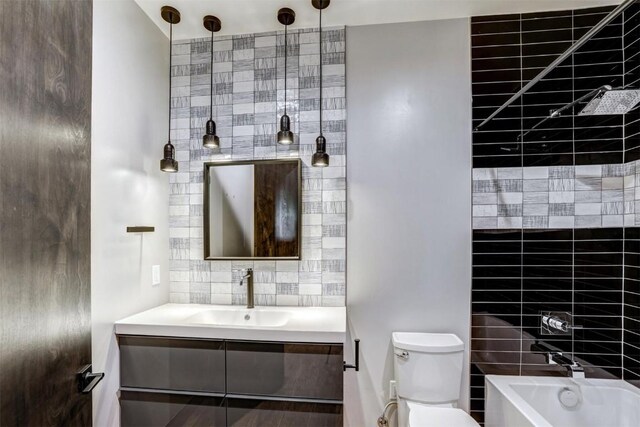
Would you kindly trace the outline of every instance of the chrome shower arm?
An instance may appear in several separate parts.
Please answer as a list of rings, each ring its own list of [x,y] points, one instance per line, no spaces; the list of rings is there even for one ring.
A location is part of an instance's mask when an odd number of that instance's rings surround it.
[[[518,136],[517,140],[522,141],[526,135],[535,130],[548,120],[559,117],[563,112],[588,99],[596,97],[600,95],[601,93],[612,90],[612,87],[608,85],[605,85],[593,90],[587,94],[568,104],[558,109],[551,111],[549,115],[537,123],[527,131]]]
[[[605,85],[593,90],[587,94],[568,104],[556,110],[553,110],[548,118],[552,118],[559,117],[561,113],[586,100],[590,98],[596,97],[600,95],[601,93],[612,90],[612,87],[608,85]]]
[[[638,0],[627,0],[617,7],[604,18],[599,23],[586,33],[554,61],[524,86],[507,101],[474,129],[474,131],[477,131],[489,122],[519,98],[541,80],[566,59],[574,53],[588,41],[598,32],[607,25],[617,18],[620,14]]]

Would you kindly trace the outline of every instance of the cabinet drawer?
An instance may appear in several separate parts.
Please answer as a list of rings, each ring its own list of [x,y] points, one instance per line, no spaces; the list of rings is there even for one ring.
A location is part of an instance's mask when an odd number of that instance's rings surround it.
[[[221,393],[225,393],[225,354],[223,341],[174,339],[131,336],[119,336],[121,385],[123,387],[167,390],[172,391],[191,391]]]
[[[253,427],[276,426],[315,427],[343,427],[342,405],[335,404],[276,401],[266,400],[243,399],[227,398],[227,421],[229,427]]]
[[[342,401],[343,393],[343,345],[241,342],[231,341],[227,343],[227,393],[232,394],[260,395],[282,397],[335,400]]]
[[[223,397],[213,397],[155,393],[131,391],[121,391],[120,399],[121,415],[121,427],[178,427],[183,426],[226,427],[226,410]]]

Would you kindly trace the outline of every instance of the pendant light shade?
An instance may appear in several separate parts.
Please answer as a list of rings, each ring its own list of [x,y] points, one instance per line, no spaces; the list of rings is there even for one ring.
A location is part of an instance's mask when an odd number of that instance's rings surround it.
[[[283,145],[290,145],[294,143],[294,135],[291,129],[291,123],[290,118],[287,114],[287,69],[288,47],[288,39],[287,32],[288,26],[295,22],[295,12],[289,8],[283,8],[278,11],[277,19],[280,23],[285,26],[284,47],[284,60],[285,64],[284,81],[284,114],[281,118],[280,123],[280,130],[277,135],[277,143]]]
[[[175,159],[175,149],[170,140],[164,147],[164,157],[161,161],[161,170],[165,172],[178,172],[178,163]]]
[[[171,80],[172,58],[172,25],[180,22],[180,14],[178,10],[169,6],[163,6],[161,9],[161,15],[164,20],[170,24],[170,43],[169,56],[170,60],[169,73],[169,100],[168,135],[168,141],[164,147],[164,156],[160,163],[160,169],[165,172],[172,173],[178,172],[178,163],[175,159],[175,148],[172,144],[170,139],[171,133],[170,129],[171,121]]]
[[[216,134],[216,126],[215,122],[211,119],[209,119],[206,124],[206,131],[203,137],[203,146],[212,149],[219,148],[220,144],[219,138]]]
[[[221,22],[216,16],[208,15],[203,18],[203,24],[206,29],[211,32],[211,43],[210,50],[211,54],[210,81],[210,117],[206,124],[205,134],[203,137],[203,145],[205,148],[216,149],[220,147],[220,140],[216,133],[216,124],[213,118],[213,97],[214,93],[213,74],[213,70],[214,62],[213,57],[214,53],[213,46],[214,33],[220,31],[221,27]]]
[[[319,10],[319,92],[319,113],[320,134],[316,140],[316,151],[312,157],[312,166],[317,167],[325,167],[329,166],[329,156],[326,149],[326,140],[323,134],[322,119],[323,107],[322,84],[322,69],[323,65],[322,56],[322,10],[328,7],[330,3],[330,0],[312,0],[312,5]]]
[[[316,151],[312,157],[312,166],[317,167],[324,167],[329,166],[329,156],[326,152],[326,141],[323,135],[319,135],[316,140]]]
[[[280,124],[280,130],[277,135],[277,143],[284,145],[289,145],[293,144],[294,140],[294,135],[290,128],[290,120],[289,116],[285,114],[281,117]]]

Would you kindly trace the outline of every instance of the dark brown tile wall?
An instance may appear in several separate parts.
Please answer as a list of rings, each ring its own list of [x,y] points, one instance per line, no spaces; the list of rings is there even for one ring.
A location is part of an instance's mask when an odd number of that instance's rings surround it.
[[[623,364],[624,370],[623,375],[625,380],[640,387],[640,229],[636,228],[627,228],[625,231],[625,244],[624,263],[625,267],[624,302],[623,308],[624,324]]]
[[[575,165],[620,163],[640,158],[640,112],[625,116],[601,116],[573,117],[570,111],[565,117],[553,119],[533,129],[553,109],[557,109],[605,84],[620,87],[638,80],[640,58],[636,55],[640,41],[638,5],[634,6],[603,29],[593,38],[507,109],[473,135],[473,156],[475,168],[497,167]],[[610,12],[611,7],[529,14],[504,15],[472,18],[472,43],[473,123],[477,126],[522,87]]]
[[[531,344],[539,340],[574,357],[586,366],[587,376],[622,378],[640,387],[640,228],[614,228],[553,230],[474,230],[472,306],[471,381],[471,413],[480,422],[484,417],[484,375],[490,374],[533,375],[566,375],[562,369],[545,364],[543,356],[531,351]],[[640,107],[624,116],[573,117],[573,113],[547,122],[533,130],[537,123],[553,109],[559,108],[602,85],[640,89],[640,0],[491,122],[473,135],[473,168],[603,164],[625,163],[640,160]],[[472,18],[473,118],[476,126],[603,18],[613,8],[606,7],[571,11]],[[540,313],[544,310],[573,312],[575,324],[583,327],[573,330],[571,337],[542,337],[539,332]]]
[[[531,344],[542,342],[576,358],[585,368],[587,376],[593,378],[623,378],[623,298],[627,299],[626,309],[634,316],[632,310],[638,310],[638,293],[623,290],[623,270],[625,253],[636,248],[629,242],[625,251],[623,228],[602,228],[598,229],[537,230],[475,230],[473,241],[472,330],[471,359],[471,401],[472,415],[479,420],[483,420],[484,402],[484,374],[520,375],[567,375],[562,367],[546,365],[544,356],[531,350]],[[564,311],[574,313],[574,324],[582,327],[573,331],[571,336],[544,336],[540,334],[540,311]],[[630,374],[637,373],[638,361],[629,355],[628,360]],[[637,244],[640,249],[640,230],[635,228],[627,230],[629,236],[638,236]],[[630,355],[637,354],[639,348],[625,343]],[[640,330],[625,333],[640,338]]]
[[[636,4],[630,7],[625,14],[624,31],[625,80],[624,82],[626,87],[640,89],[640,1]],[[625,161],[632,161],[640,159],[640,110],[638,108],[625,116]]]

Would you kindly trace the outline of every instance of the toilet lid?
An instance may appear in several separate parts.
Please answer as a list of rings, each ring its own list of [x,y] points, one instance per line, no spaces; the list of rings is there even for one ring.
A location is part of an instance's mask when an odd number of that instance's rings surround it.
[[[477,427],[480,425],[463,410],[455,408],[429,407],[420,406],[411,408],[409,415],[409,427]]]

